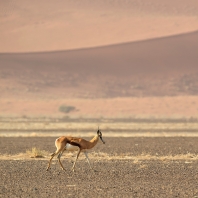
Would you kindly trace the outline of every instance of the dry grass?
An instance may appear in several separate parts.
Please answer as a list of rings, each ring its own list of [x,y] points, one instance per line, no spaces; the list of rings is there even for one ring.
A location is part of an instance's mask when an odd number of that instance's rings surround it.
[[[196,132],[181,131],[179,132],[135,132],[127,131],[129,132],[109,132],[102,130],[104,138],[105,137],[198,137],[198,133]],[[65,134],[66,134],[69,136],[88,137],[92,138],[95,134],[94,130],[93,130],[89,132],[69,132],[62,130],[64,131],[56,132],[57,131],[51,132],[19,132],[14,132],[16,131],[8,132],[4,131],[0,132],[0,137],[56,137],[56,138]]]
[[[12,122],[2,122],[4,121],[0,122],[0,130],[3,131],[80,131],[78,132],[83,131],[89,132],[90,131],[95,131],[100,125],[100,128],[104,130],[109,132],[118,131],[140,131],[142,132],[149,131],[153,132],[158,131],[172,131],[170,132],[179,131],[196,131],[198,128],[198,123],[196,122],[179,122],[175,123],[169,122],[110,122],[112,121],[99,123],[97,122],[80,122],[76,121],[70,122],[61,122],[53,121],[55,122],[46,121],[42,121]]]
[[[109,155],[108,153],[98,152],[90,152],[89,155],[90,159],[97,160],[97,161],[104,160],[109,160],[107,161],[114,160],[131,160],[136,164],[141,163],[141,161],[155,160],[166,161],[174,161],[181,160],[186,162],[184,163],[190,163],[193,161],[198,160],[198,155],[193,153],[182,154],[178,155],[166,155],[162,156],[146,154],[147,153],[143,153],[140,155],[134,156],[129,153],[125,153],[121,155]],[[19,160],[22,159],[37,158],[44,158],[48,160],[49,157],[50,159],[50,155],[47,151],[41,150],[38,148],[34,147],[30,150],[27,150],[26,153],[22,153],[15,155],[0,155],[0,159],[4,160],[15,159]],[[61,158],[71,159],[75,157],[76,153],[70,152],[68,153],[64,153],[63,157]],[[78,160],[84,160],[84,155],[80,155]]]
[[[39,148],[34,147],[30,150],[27,150],[26,153],[27,154],[32,158],[43,158],[47,155],[49,154],[46,152],[46,151],[38,149]]]
[[[198,126],[197,117],[189,118],[175,118],[171,117],[163,118],[157,117],[159,118],[134,117],[118,119],[106,118],[95,119],[93,118],[74,118],[65,120],[60,118],[43,118],[39,117],[31,118],[20,118],[22,117],[10,118],[0,117],[0,137],[41,137],[57,137],[65,134],[73,136],[86,137],[92,137],[95,133],[98,127],[99,126],[103,133],[104,137],[198,137]]]
[[[142,160],[152,160],[169,161],[182,160],[186,160],[191,161],[198,160],[198,155],[190,153],[177,155],[173,155],[159,156],[156,155],[156,156],[148,154],[144,154],[144,153],[138,156],[131,156],[130,154],[120,155],[110,156],[109,154],[105,153],[97,153],[93,152],[89,154],[90,158],[100,160],[104,159],[109,160],[133,160],[134,163],[137,163]]]
[[[158,160],[163,162],[174,161],[185,161],[185,163],[191,163],[196,160],[198,160],[198,155],[196,154],[191,153],[176,155],[169,155],[161,156],[146,154],[142,154],[137,156],[133,156],[129,154],[117,155],[109,155],[108,153],[98,152],[100,153],[94,152],[90,152],[89,155],[90,159],[98,161],[103,160],[108,160],[106,161],[115,160],[130,160],[134,163],[137,164],[142,162],[140,161]],[[26,151],[26,153],[23,153],[15,155],[4,155],[0,156],[1,161],[2,160],[25,160],[31,158],[42,158],[47,160],[50,158],[50,154],[45,151],[41,150],[37,148],[33,148],[30,150]],[[64,156],[61,158],[71,159],[75,157],[76,153],[64,153]],[[83,160],[85,159],[84,155],[80,155],[79,160]]]
[[[15,123],[10,123],[6,122],[2,123],[1,121],[0,125],[0,129],[3,130],[66,130],[64,129],[71,130],[78,130],[76,129],[85,130],[94,130],[98,127],[98,123],[81,123],[77,122],[67,123],[60,123],[37,122],[27,122],[19,123],[21,122]],[[125,123],[120,122],[116,123],[101,123],[99,126],[105,130],[113,130],[117,129],[122,130],[181,130],[198,129],[198,123],[147,123],[149,122],[141,123]]]

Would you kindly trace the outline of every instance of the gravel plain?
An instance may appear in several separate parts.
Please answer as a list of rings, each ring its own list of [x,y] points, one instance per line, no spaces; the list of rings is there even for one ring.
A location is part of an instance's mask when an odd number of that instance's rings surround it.
[[[94,171],[90,170],[88,165],[83,155],[77,163],[75,172],[70,172],[74,158],[70,155],[65,154],[62,158],[63,165],[68,171],[62,171],[55,157],[50,170],[46,171],[49,156],[39,159],[40,158],[33,159],[28,157],[20,158],[11,158],[11,156],[16,156],[20,153],[26,153],[26,150],[36,147],[51,153],[55,150],[54,142],[55,138],[51,137],[1,137],[0,140],[0,197],[194,197],[198,197],[198,162],[197,158],[198,146],[198,138],[182,137],[171,137],[149,138],[145,137],[131,138],[110,138],[112,137],[105,138],[106,144],[98,144],[89,155]]]

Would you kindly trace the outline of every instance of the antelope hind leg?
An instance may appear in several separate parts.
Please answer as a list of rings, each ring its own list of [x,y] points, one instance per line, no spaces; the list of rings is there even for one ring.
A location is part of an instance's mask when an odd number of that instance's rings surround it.
[[[56,154],[56,152],[54,152],[51,156],[51,158],[50,158],[48,166],[46,170],[47,172],[49,170],[51,163],[51,162],[53,158]]]

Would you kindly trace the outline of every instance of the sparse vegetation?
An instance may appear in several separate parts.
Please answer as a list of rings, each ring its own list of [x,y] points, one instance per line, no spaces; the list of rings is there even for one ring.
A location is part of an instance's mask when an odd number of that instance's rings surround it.
[[[32,158],[44,158],[45,156],[46,154],[47,156],[47,152],[43,150],[41,150],[35,147],[34,146],[31,150],[27,150],[26,153]]]
[[[27,136],[38,135],[42,132],[45,132],[45,135],[51,135],[56,132],[62,132],[63,130],[69,132],[69,133],[74,132],[79,132],[79,128],[81,132],[91,132],[95,131],[98,127],[98,125],[104,130],[110,134],[110,135],[115,136],[116,134],[124,136],[127,134],[135,136],[133,135],[143,136],[144,134],[148,136],[156,135],[157,134],[162,136],[167,135],[172,135],[177,136],[181,135],[184,136],[188,136],[193,134],[193,136],[197,134],[198,127],[198,123],[194,121],[184,122],[157,122],[159,121],[153,122],[141,122],[137,121],[131,122],[127,121],[103,120],[91,120],[89,123],[87,120],[73,119],[65,119],[33,120],[6,120],[0,121],[0,136],[6,135],[12,132],[12,135],[22,134]]]
[[[60,105],[62,106],[59,107],[59,111],[63,113],[71,113],[69,112],[74,111],[77,109],[73,106]]]

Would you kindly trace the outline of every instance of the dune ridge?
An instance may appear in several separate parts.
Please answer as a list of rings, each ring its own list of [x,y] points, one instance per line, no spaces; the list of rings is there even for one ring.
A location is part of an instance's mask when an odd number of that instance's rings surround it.
[[[133,42],[124,44],[79,50],[60,51],[54,52],[36,53],[8,54],[0,53],[1,86],[0,89],[3,94],[11,93],[13,88],[20,94],[52,94],[56,94],[57,96],[90,98],[97,97],[101,98],[105,97],[158,96],[195,95],[198,93],[197,86],[197,81],[198,69],[197,65],[198,59],[197,53],[198,49],[198,31],[192,33],[158,39],[153,39],[140,42]],[[85,92],[84,97],[81,93]]]
[[[63,115],[57,110],[61,105],[66,104],[75,106],[79,111],[72,112],[72,115],[79,116],[129,116],[133,115],[160,116],[197,116],[198,103],[197,102],[198,86],[197,82],[198,74],[198,69],[197,65],[198,59],[198,32],[191,33],[149,40],[102,47],[79,50],[73,50],[39,53],[0,53],[0,90],[1,94],[0,101],[0,110],[2,115],[49,115],[47,116]]]

